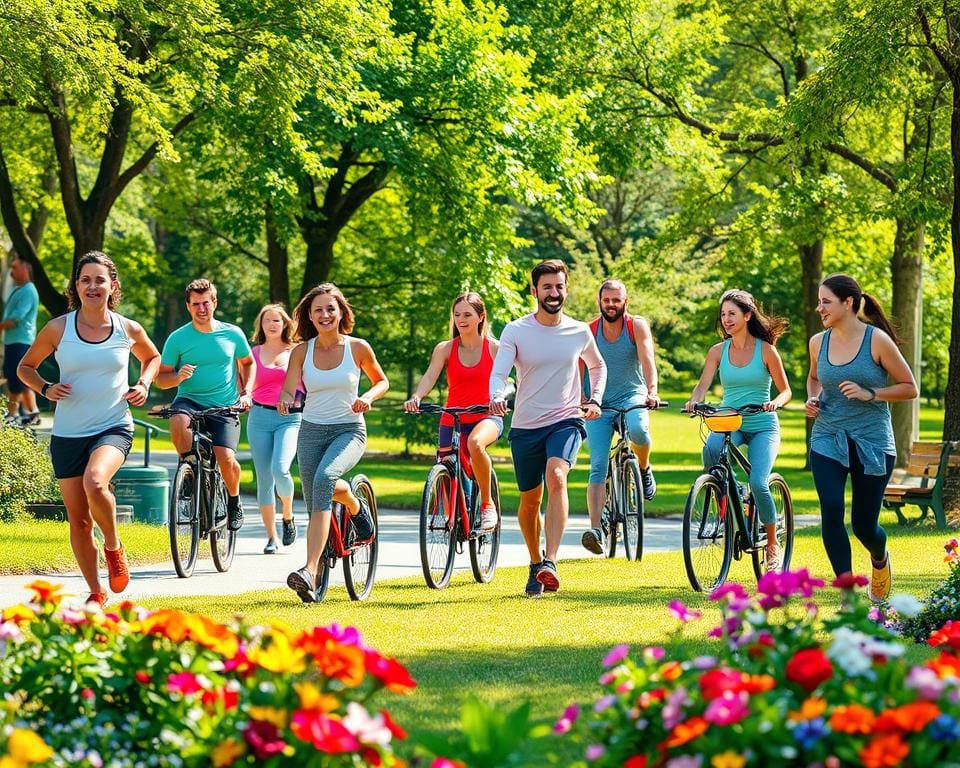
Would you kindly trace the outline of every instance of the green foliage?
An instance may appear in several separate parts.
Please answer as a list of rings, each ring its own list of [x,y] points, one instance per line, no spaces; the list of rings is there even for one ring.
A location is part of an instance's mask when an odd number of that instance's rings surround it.
[[[960,558],[957,554],[958,540],[954,538],[945,544],[949,572],[947,577],[936,585],[924,602],[923,607],[917,615],[904,619],[901,626],[903,634],[913,638],[918,642],[925,643],[930,634],[941,628],[948,620],[960,621]]]
[[[32,501],[58,500],[60,495],[46,446],[37,442],[32,433],[23,429],[0,426],[0,521],[16,520],[26,514],[26,503]],[[0,396],[0,407],[5,413],[5,400]]]

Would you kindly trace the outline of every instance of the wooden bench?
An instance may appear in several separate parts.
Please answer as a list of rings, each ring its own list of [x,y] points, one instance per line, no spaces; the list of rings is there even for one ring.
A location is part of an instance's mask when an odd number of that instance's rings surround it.
[[[908,522],[901,511],[902,507],[908,504],[921,507],[921,516],[916,522],[923,521],[932,508],[938,528],[945,529],[946,523],[943,502],[943,488],[947,475],[960,471],[960,445],[956,442],[913,442],[909,463],[907,469],[896,469],[884,493],[884,506],[895,511],[901,524]]]

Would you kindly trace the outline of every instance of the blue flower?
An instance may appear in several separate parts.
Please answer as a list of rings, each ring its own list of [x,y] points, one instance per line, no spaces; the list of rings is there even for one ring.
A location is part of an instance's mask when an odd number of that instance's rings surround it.
[[[938,741],[960,741],[960,723],[948,714],[942,714],[932,721],[928,727],[928,733],[931,738]]]
[[[816,718],[812,720],[799,722],[794,728],[794,737],[799,744],[805,749],[810,749],[822,738],[829,733],[823,718]]]

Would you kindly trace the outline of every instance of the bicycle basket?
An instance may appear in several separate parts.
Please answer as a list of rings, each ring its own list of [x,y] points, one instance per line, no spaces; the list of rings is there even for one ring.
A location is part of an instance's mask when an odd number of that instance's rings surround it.
[[[704,422],[710,431],[720,433],[737,431],[741,426],[742,422],[742,416],[738,414],[718,414],[704,417]]]

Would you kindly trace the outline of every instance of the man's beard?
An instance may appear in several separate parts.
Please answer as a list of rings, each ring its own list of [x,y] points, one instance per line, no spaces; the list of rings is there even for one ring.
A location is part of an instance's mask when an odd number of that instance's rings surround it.
[[[555,303],[547,304],[545,300],[538,299],[538,304],[541,309],[552,315],[558,314],[562,310],[565,299],[561,296]]]
[[[612,311],[601,309],[601,314],[606,321],[610,323],[614,323],[621,319],[625,313],[625,307],[621,307]]]

